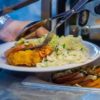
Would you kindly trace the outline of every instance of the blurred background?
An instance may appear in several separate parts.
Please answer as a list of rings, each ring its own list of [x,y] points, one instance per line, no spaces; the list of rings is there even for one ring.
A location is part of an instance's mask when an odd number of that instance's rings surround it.
[[[39,20],[40,19],[41,11],[40,12],[41,6],[41,0],[37,1],[39,2],[33,3],[31,4],[26,7],[24,7],[20,9],[10,13],[9,14],[13,19],[22,20],[34,20],[32,21]],[[0,8],[1,9],[7,7],[12,6],[12,3],[14,5],[24,1],[26,0],[9,0],[9,3],[8,0],[0,0],[0,5],[1,3]]]

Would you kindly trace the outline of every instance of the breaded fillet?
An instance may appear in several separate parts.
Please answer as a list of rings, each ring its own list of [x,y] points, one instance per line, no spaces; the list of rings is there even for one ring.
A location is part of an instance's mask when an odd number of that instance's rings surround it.
[[[44,47],[32,50],[24,50],[26,51],[22,50],[20,50],[16,51],[13,47],[13,50],[8,50],[8,52],[6,52],[6,55],[7,63],[11,65],[22,66],[20,65],[29,66],[34,66],[38,63],[42,61],[42,59],[48,55],[52,52],[52,48],[49,46],[44,46]],[[9,52],[10,51],[12,52]]]

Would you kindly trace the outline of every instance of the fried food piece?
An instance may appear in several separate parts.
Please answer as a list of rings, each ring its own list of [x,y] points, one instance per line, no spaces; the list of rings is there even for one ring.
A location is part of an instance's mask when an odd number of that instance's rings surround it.
[[[23,38],[28,39],[35,37],[38,38],[44,36],[42,35],[48,34],[49,31],[45,28],[43,27],[38,28],[35,32],[31,32],[33,33],[27,35]]]
[[[30,50],[25,50],[27,51],[20,51],[13,53],[10,54],[7,58],[7,62],[12,65],[20,65],[33,66],[37,63],[41,61],[42,60],[41,57],[40,57],[38,52]]]
[[[67,81],[63,84],[68,85],[73,85],[77,84],[81,82],[86,78],[84,77],[78,77],[80,78],[73,79],[69,81]]]
[[[57,84],[60,84],[68,86],[78,86],[83,87],[96,88],[100,88],[100,66],[84,66],[84,67],[73,69],[68,70],[64,71],[57,72],[52,75],[52,81]]]
[[[36,49],[32,50],[28,49],[30,50],[26,50],[24,51],[22,47],[21,45],[20,47],[18,46],[16,47],[14,49],[14,47],[8,50],[5,55],[6,55],[7,63],[11,65],[15,65],[18,66],[16,65],[21,66],[21,65],[30,66],[34,66],[38,63],[42,61],[42,59],[48,55],[52,52],[52,48],[50,46],[46,46]],[[22,48],[22,50],[20,49]]]
[[[100,78],[97,79],[90,83],[85,86],[89,87],[94,87],[99,84],[100,84]]]
[[[77,83],[81,86],[86,87],[86,85],[93,82],[93,80],[91,79],[88,79],[84,80],[79,83]]]
[[[75,73],[65,74],[67,75],[60,77],[55,78],[57,79],[53,79],[54,82],[59,84],[63,84],[70,80],[71,79],[75,78],[73,77],[76,76],[80,73],[76,72]]]
[[[24,48],[28,48],[27,49],[32,47],[32,45],[31,44],[27,46],[26,47],[23,43],[22,45],[17,45],[13,47],[12,47],[5,52],[5,55],[6,57],[10,55],[9,54],[23,50]]]

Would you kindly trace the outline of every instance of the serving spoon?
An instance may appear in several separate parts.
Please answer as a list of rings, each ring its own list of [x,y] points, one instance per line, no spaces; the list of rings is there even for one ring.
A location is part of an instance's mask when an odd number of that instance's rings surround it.
[[[32,47],[30,49],[38,48],[46,45],[51,41],[55,33],[57,28],[60,26],[73,15],[73,14],[78,13],[82,10],[82,7],[89,1],[87,0],[79,0],[76,4],[72,9],[67,11],[63,13],[58,15],[58,16],[51,18],[49,18],[35,24],[34,23],[35,22],[31,23],[31,25],[29,25],[22,30],[22,34],[23,33],[27,31],[33,27],[33,29],[31,30],[30,31],[34,30],[32,31],[35,31],[35,29],[40,27],[41,26],[45,25],[47,22],[52,20],[56,18],[61,18],[61,19],[55,26],[47,35],[45,39],[42,43]],[[33,23],[34,25],[32,25]]]
[[[23,37],[25,37],[25,39],[27,35],[33,36],[34,34],[34,33],[38,28],[42,26],[46,26],[48,22],[53,20],[56,19],[64,17],[66,14],[66,12],[62,12],[64,13],[61,13],[51,18],[44,19],[46,20],[32,22],[25,26],[19,33],[18,37],[16,39],[17,41],[21,39]],[[33,33],[33,34],[29,34],[29,33]]]

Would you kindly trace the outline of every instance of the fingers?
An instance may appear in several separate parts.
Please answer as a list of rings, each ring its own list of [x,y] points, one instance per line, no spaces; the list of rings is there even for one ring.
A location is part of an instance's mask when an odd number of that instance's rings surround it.
[[[0,30],[0,39],[6,41],[14,41],[19,34],[18,34],[20,30],[22,30],[24,26],[25,26],[30,22],[28,21],[24,22],[18,21],[14,21],[16,20],[13,21],[7,25],[6,24],[4,28]]]
[[[41,27],[37,29],[36,32],[36,36],[39,37],[44,36],[42,35],[48,34],[49,31],[45,28],[43,27]]]
[[[49,31],[45,28],[43,27],[38,28],[35,32],[29,33],[29,35],[25,36],[25,39],[36,38],[42,37],[43,35],[48,34]]]

